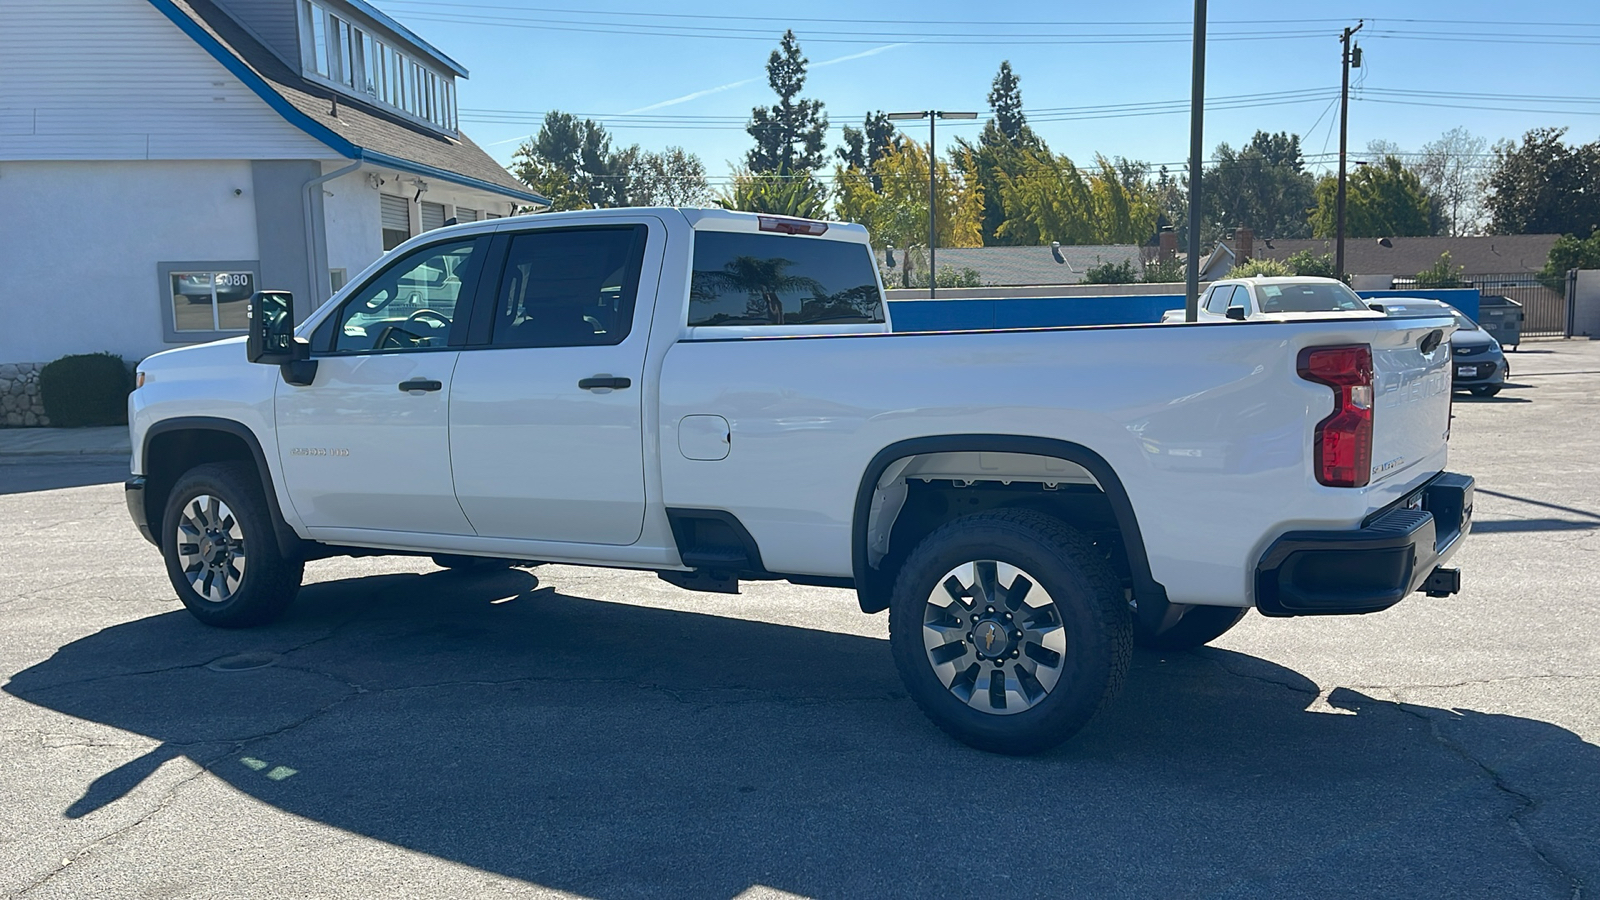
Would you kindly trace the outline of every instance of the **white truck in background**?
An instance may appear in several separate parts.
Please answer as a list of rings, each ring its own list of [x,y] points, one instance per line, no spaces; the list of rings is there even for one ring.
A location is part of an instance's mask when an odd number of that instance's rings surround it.
[[[129,409],[134,455],[127,504],[138,527],[160,550],[175,591],[201,622],[230,627],[271,622],[293,602],[306,559],[371,552],[427,555],[449,568],[560,562],[650,570],[687,589],[737,591],[740,580],[771,579],[855,589],[864,612],[890,611],[891,651],[912,697],[938,726],[971,745],[1008,754],[1041,751],[1075,734],[1119,689],[1134,645],[1193,647],[1221,635],[1252,607],[1270,616],[1356,614],[1386,609],[1418,589],[1442,596],[1459,589],[1459,573],[1443,566],[1470,528],[1473,480],[1446,472],[1452,320],[1341,316],[1220,328],[1174,325],[894,334],[862,227],[713,210],[619,209],[510,218],[433,230],[390,252],[295,328],[292,297],[271,290],[252,297],[249,336],[159,354],[142,362]]]

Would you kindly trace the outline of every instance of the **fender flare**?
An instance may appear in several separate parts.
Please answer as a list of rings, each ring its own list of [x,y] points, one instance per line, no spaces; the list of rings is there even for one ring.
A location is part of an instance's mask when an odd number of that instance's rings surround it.
[[[250,451],[259,476],[274,527],[275,537],[281,552],[288,558],[296,558],[304,554],[306,542],[289,525],[282,511],[274,485],[272,472],[258,436],[246,425],[236,420],[209,416],[185,416],[165,419],[152,424],[146,429],[143,439],[140,458],[144,463],[143,467],[148,473],[150,447],[154,438],[164,434],[187,431],[209,431],[222,432],[241,439]],[[159,509],[155,527],[159,529]],[[162,511],[165,507],[165,498],[162,498]]]
[[[1097,453],[1080,444],[1043,437],[991,434],[955,434],[907,439],[891,444],[878,452],[869,463],[860,482],[854,510],[851,540],[853,573],[860,605],[864,612],[878,612],[888,607],[892,584],[868,566],[868,523],[872,499],[879,479],[892,462],[908,456],[947,452],[1004,452],[1056,458],[1082,466],[1099,483],[1107,498],[1122,535],[1140,620],[1157,627],[1178,612],[1168,600],[1165,587],[1154,580],[1135,511],[1123,483],[1109,463]]]

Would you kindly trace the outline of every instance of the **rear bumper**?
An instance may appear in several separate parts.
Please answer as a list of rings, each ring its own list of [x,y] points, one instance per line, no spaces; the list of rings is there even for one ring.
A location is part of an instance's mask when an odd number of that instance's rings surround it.
[[[1341,615],[1368,613],[1387,609],[1423,586],[1435,569],[1450,558],[1471,528],[1474,482],[1470,476],[1443,472],[1394,507],[1376,514],[1354,531],[1301,531],[1284,534],[1265,553],[1256,572],[1256,606],[1268,616]]]
[[[145,494],[146,480],[145,476],[134,476],[125,482],[125,498],[131,518],[143,537],[152,544],[159,544],[154,536],[149,522],[145,504]]]

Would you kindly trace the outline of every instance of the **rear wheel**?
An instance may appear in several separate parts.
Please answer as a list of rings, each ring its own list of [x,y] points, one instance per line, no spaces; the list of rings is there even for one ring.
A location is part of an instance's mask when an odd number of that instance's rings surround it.
[[[1206,644],[1222,635],[1243,619],[1249,608],[1237,607],[1191,606],[1176,623],[1159,631],[1150,629],[1135,619],[1134,644],[1142,648],[1171,651],[1192,649]]]
[[[890,608],[891,651],[910,696],[933,722],[955,738],[982,750],[1019,755],[1047,750],[1074,735],[1120,690],[1131,656],[1132,623],[1116,577],[1086,538],[1056,518],[1032,511],[1010,509],[965,516],[936,529],[913,550],[898,573]]]
[[[1490,397],[1494,396],[1500,392],[1502,386],[1496,385],[1476,387],[1471,389],[1472,394],[1479,397]]]
[[[189,612],[206,624],[221,627],[245,627],[269,623],[281,616],[296,596],[303,576],[303,561],[284,558],[277,544],[271,514],[255,468],[247,463],[229,462],[200,465],[183,475],[172,488],[162,521],[162,550],[170,582]]]

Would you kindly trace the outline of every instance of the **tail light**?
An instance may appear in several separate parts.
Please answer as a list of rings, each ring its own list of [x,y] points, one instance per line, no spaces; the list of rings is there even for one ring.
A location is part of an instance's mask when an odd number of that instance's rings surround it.
[[[1363,487],[1370,481],[1373,435],[1373,367],[1371,349],[1366,345],[1347,346],[1315,347],[1303,349],[1298,358],[1298,373],[1303,379],[1328,386],[1335,392],[1334,411],[1315,426],[1315,468],[1319,484],[1337,487]]]

